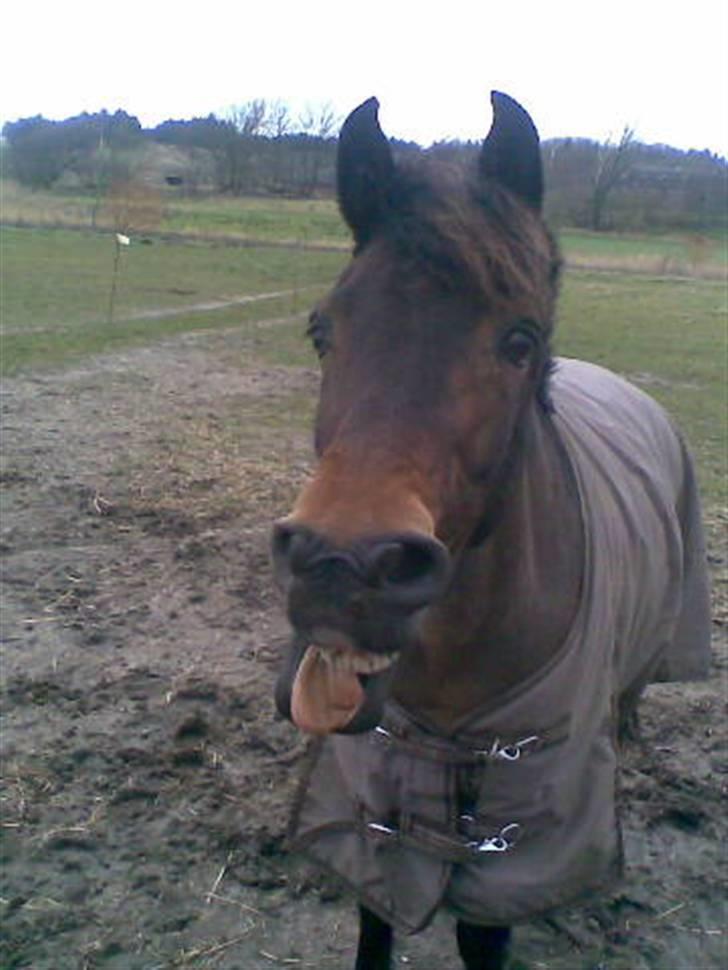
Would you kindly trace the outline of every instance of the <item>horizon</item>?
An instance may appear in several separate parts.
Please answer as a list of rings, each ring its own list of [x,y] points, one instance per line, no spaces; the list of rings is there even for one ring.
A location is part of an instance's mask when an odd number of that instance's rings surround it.
[[[205,113],[170,116],[148,115],[151,120],[145,122],[142,116],[120,105],[110,108],[103,105],[94,110],[86,108],[61,116],[51,117],[40,111],[10,119],[0,118],[0,139],[6,137],[3,133],[5,125],[38,117],[50,122],[61,123],[86,115],[93,116],[106,113],[110,117],[119,111],[140,122],[142,132],[150,134],[158,127],[169,122],[188,123],[195,120],[211,117],[224,121],[230,111],[237,107],[243,107],[242,103],[219,110],[211,110]],[[728,164],[728,151],[722,153],[707,146],[701,148],[694,146],[686,147],[674,144],[664,140],[646,141],[635,131],[634,142],[647,148],[664,149],[685,153],[708,154],[718,160]],[[386,136],[391,140],[414,144],[422,150],[426,150],[437,144],[445,143],[476,144],[483,141],[487,133],[487,129],[479,136],[464,137],[444,135],[426,142],[410,137],[396,135],[386,130],[386,123],[382,123]],[[565,140],[595,142],[601,144],[618,140],[621,131],[612,132],[604,139],[577,133],[566,133],[547,135],[539,131],[541,143]],[[305,106],[290,112],[292,124],[286,135],[295,135],[304,133],[296,123],[307,107],[328,107],[331,103],[314,105],[308,101]],[[336,112],[336,121],[329,138],[334,139],[338,137],[338,131],[346,116]],[[248,101],[260,100],[270,104],[283,102],[288,108],[290,106],[280,98],[254,97]],[[380,102],[380,122],[384,112]]]

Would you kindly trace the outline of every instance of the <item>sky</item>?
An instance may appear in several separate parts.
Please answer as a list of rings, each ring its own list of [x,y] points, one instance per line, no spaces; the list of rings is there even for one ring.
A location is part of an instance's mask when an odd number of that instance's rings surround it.
[[[613,0],[599,4],[566,0],[479,0],[398,0],[347,3],[343,0],[238,0],[234,3],[119,0],[114,4],[83,0],[7,4],[0,57],[0,122],[37,114],[59,119],[85,111],[125,109],[148,127],[167,119],[219,113],[257,97],[288,101],[296,114],[308,104],[330,103],[341,117],[372,94],[380,98],[380,122],[388,135],[427,144],[444,138],[481,139],[490,125],[489,91],[494,88],[512,95],[529,110],[543,138],[569,136],[604,140],[618,137],[627,124],[641,141],[716,152],[728,157],[728,4],[723,0]]]

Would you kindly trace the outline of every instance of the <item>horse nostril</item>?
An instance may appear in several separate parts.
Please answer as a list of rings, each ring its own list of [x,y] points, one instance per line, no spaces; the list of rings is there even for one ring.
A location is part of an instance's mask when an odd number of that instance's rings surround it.
[[[443,589],[449,572],[449,556],[444,546],[436,540],[417,536],[406,536],[393,540],[381,541],[374,546],[368,558],[367,580],[390,599],[409,605],[423,605],[435,598]]]
[[[420,580],[428,576],[431,570],[433,561],[430,551],[417,546],[394,543],[381,549],[375,557],[368,577],[377,584],[406,585]]]
[[[294,532],[294,528],[284,523],[277,523],[273,528],[271,539],[271,548],[274,565],[278,568],[288,564]]]
[[[271,541],[273,561],[276,571],[294,573],[300,571],[303,563],[308,559],[313,541],[311,534],[301,527],[291,523],[279,522],[274,527]]]

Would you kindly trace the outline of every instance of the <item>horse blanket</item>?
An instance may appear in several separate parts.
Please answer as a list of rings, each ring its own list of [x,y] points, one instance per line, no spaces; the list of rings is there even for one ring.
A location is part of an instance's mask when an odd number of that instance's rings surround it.
[[[617,731],[620,703],[635,702],[648,681],[694,679],[708,675],[710,628],[706,566],[698,499],[692,465],[682,442],[658,404],[624,380],[593,364],[561,359],[552,377],[553,420],[578,482],[585,538],[585,561],[581,600],[571,632],[556,655],[533,677],[500,697],[497,705],[472,713],[446,738],[391,701],[380,726],[366,735],[331,735],[318,744],[295,806],[292,822],[292,844],[344,879],[362,902],[401,932],[422,930],[441,904],[460,918],[481,925],[504,925],[530,918],[604,888],[622,869],[617,805]]]

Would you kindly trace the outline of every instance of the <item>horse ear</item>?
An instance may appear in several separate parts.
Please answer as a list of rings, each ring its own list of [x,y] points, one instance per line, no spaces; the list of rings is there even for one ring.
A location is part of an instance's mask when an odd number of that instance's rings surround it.
[[[481,177],[497,181],[536,211],[541,211],[543,196],[543,172],[537,130],[528,112],[516,101],[503,93],[493,91],[490,96],[493,109],[493,123],[481,149],[479,168]]]
[[[354,110],[344,122],[339,137],[337,164],[337,190],[339,204],[342,214],[352,231],[357,244],[362,245],[368,241],[385,216],[394,172],[394,162],[390,146],[379,125],[378,118],[379,103],[376,98],[370,98]]]

